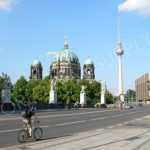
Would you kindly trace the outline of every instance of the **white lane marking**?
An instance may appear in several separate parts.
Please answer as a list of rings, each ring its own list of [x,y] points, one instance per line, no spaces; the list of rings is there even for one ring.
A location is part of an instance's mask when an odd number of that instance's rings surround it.
[[[23,118],[21,117],[16,117],[14,118],[10,116],[6,118],[0,118],[0,121],[3,121],[10,120],[8,121],[13,120],[18,120]]]
[[[8,132],[12,132],[22,130],[20,129],[9,129],[11,130],[6,130],[0,131],[0,133]]]
[[[46,125],[44,126],[44,125],[39,127],[44,128],[50,127],[50,125]]]
[[[129,122],[131,122],[132,123],[136,121],[133,120]]]
[[[57,124],[55,125],[58,126],[59,126],[71,124],[82,123],[87,121],[85,120],[81,120],[83,121],[70,122],[63,123]]]
[[[95,131],[103,131],[105,129],[101,128],[103,129],[98,129]]]
[[[125,115],[123,114],[118,114],[120,115],[109,116],[113,118],[113,117],[117,117]]]
[[[140,118],[136,119],[138,121],[141,119],[138,119]]]
[[[81,116],[76,116],[74,117],[69,117],[65,119],[72,119],[79,118]]]
[[[114,126],[108,126],[110,127],[106,127],[109,129],[114,128]]]
[[[123,124],[128,124],[130,122],[126,122]]]
[[[110,117],[103,117],[99,118],[95,118],[89,120],[91,121],[96,120],[99,120],[108,118]]]
[[[4,130],[0,131],[0,133],[8,132],[12,132],[21,130],[23,128],[18,128],[20,129],[16,129]],[[40,126],[38,127],[45,128],[50,127],[50,125],[46,125],[44,126]]]
[[[117,126],[122,126],[124,124],[117,124]]]

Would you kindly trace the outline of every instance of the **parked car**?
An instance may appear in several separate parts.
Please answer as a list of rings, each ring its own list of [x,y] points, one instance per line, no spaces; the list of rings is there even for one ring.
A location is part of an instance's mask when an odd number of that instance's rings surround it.
[[[133,108],[133,105],[129,104],[127,104],[126,103],[125,108]]]

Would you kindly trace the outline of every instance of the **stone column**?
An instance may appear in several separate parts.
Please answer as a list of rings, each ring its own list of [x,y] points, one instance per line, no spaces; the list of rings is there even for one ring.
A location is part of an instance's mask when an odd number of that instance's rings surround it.
[[[86,103],[86,97],[85,86],[82,86],[82,89],[80,93],[80,103],[81,105],[85,105]]]
[[[3,73],[2,76],[4,79],[4,83],[5,81],[4,86],[2,89],[2,97],[1,95],[2,101],[3,103],[8,102],[12,103],[11,102],[11,84],[10,77],[6,74]]]
[[[56,82],[53,78],[52,80],[51,82],[51,86],[49,94],[50,95],[49,99],[49,103],[51,103],[56,104],[57,102],[57,97],[56,86]]]
[[[102,81],[101,84],[101,104],[106,104],[105,95],[106,89],[106,85],[105,81]]]

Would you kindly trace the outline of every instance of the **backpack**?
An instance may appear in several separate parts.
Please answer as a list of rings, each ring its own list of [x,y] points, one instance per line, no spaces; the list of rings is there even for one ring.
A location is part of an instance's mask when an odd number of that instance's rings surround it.
[[[36,109],[36,106],[32,103],[28,105],[27,105],[23,113],[23,117],[26,118],[30,119],[35,113]]]
[[[26,118],[30,118],[34,115],[33,111],[29,110],[27,110],[26,113]]]

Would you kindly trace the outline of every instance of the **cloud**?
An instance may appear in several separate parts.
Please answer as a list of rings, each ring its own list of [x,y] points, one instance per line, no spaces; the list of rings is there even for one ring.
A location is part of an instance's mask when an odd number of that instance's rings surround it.
[[[0,10],[5,11],[10,11],[12,8],[14,6],[23,0],[0,0]]]
[[[57,54],[59,52],[57,51],[50,51],[46,52],[46,55],[49,56],[53,56]]]
[[[150,15],[150,0],[126,0],[126,1],[119,5],[118,8],[119,11],[130,12],[134,11],[135,12],[139,13],[137,14],[147,15],[145,16]]]

